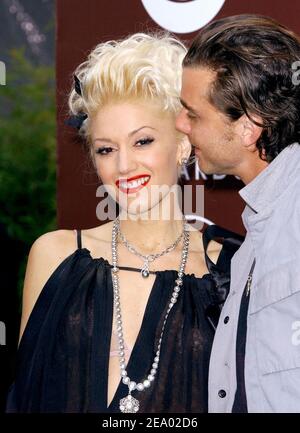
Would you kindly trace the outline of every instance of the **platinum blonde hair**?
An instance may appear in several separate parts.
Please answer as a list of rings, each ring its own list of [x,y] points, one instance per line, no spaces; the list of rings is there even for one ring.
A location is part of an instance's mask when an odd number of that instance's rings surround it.
[[[125,39],[117,41],[114,40],[98,44],[91,52],[86,61],[79,65],[74,73],[80,80],[82,93],[81,97],[73,88],[69,96],[69,107],[72,114],[86,113],[88,116],[80,130],[89,140],[89,120],[97,111],[107,103],[137,100],[151,100],[159,105],[163,111],[176,115],[181,109],[179,98],[181,85],[182,67],[182,61],[186,53],[186,48],[180,41],[167,34],[151,34],[137,33]]]

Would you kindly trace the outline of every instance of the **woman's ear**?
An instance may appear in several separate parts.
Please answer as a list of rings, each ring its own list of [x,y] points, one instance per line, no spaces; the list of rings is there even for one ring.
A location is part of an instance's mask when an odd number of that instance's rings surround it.
[[[261,135],[263,128],[261,125],[263,124],[261,117],[255,115],[251,115],[251,119],[245,114],[239,118],[237,122],[236,128],[236,132],[237,132],[241,140],[242,145],[248,150],[252,152],[257,150],[256,144]]]
[[[182,160],[186,158],[187,159],[189,158],[192,150],[192,147],[190,142],[187,136],[185,135],[180,138],[177,150],[177,157],[178,165],[182,165]]]

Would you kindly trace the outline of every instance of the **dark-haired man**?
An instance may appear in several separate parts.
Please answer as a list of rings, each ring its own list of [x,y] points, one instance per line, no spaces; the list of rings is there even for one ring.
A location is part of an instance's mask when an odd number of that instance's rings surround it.
[[[201,169],[205,173],[232,174],[240,177],[246,185],[239,193],[246,203],[243,220],[247,233],[245,241],[234,257],[232,263],[230,292],[221,314],[212,351],[209,379],[209,411],[217,412],[300,412],[300,144],[300,86],[293,77],[294,67],[300,59],[300,40],[298,36],[270,18],[254,15],[240,15],[215,21],[203,28],[192,44],[183,62],[182,110],[177,119],[177,128],[188,135],[193,146]]]

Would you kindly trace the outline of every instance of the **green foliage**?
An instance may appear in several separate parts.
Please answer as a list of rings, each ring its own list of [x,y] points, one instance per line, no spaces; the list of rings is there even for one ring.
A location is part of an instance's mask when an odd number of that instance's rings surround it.
[[[0,193],[0,222],[4,224],[10,237],[20,241],[29,247],[36,238],[46,231],[55,229],[56,213],[56,194],[55,190],[56,180],[55,125],[55,109],[54,68],[33,65],[26,59],[22,50],[12,50],[11,55],[11,65],[7,69],[6,86],[0,86]]]
[[[42,234],[56,228],[56,141],[54,67],[36,66],[26,59],[23,50],[12,50],[10,64],[7,68],[6,85],[0,87],[0,222],[5,228],[10,238],[18,243],[23,253],[19,269],[19,295],[22,288],[28,252],[33,241]]]

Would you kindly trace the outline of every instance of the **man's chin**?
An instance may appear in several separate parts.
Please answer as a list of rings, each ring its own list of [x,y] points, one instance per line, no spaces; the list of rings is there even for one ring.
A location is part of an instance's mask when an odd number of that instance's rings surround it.
[[[210,175],[214,174],[214,171],[206,164],[202,161],[201,160],[198,156],[196,156],[199,169],[200,169],[200,171],[206,175]]]

